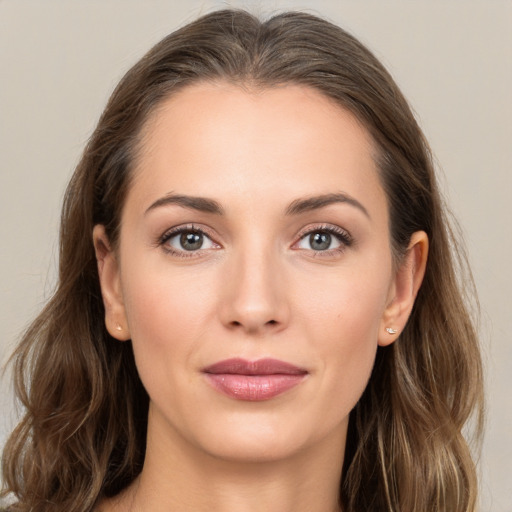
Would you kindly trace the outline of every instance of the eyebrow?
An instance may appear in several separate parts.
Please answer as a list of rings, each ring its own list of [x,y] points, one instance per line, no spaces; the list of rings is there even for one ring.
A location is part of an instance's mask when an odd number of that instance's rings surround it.
[[[359,201],[344,193],[331,193],[294,200],[285,211],[286,215],[296,215],[328,206],[332,204],[341,203],[345,203],[355,207],[365,214],[369,219],[370,216],[367,210]],[[185,208],[218,215],[224,215],[224,210],[218,202],[209,198],[169,193],[163,197],[154,202],[146,209],[145,214],[157,208],[169,205],[177,205]]]
[[[286,210],[286,215],[297,215],[306,212],[318,209],[337,203],[346,203],[358,209],[362,212],[369,218],[371,218],[366,208],[358,201],[354,198],[344,193],[331,193],[322,195],[309,197],[302,199],[298,199],[292,202]]]
[[[219,215],[223,215],[224,211],[221,205],[216,201],[208,198],[174,194],[170,193],[152,203],[146,210],[145,214],[159,207],[170,205],[177,205],[185,208]]]

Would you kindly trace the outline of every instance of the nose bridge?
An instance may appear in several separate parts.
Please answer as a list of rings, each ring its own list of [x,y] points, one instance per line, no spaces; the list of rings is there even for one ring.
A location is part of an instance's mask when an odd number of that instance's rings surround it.
[[[287,323],[289,314],[283,280],[284,276],[282,270],[281,260],[275,246],[268,240],[259,240],[254,235],[234,249],[228,263],[226,287],[222,307],[222,315],[224,324],[230,327],[237,327],[249,332],[259,332],[269,329],[276,329],[283,326]]]

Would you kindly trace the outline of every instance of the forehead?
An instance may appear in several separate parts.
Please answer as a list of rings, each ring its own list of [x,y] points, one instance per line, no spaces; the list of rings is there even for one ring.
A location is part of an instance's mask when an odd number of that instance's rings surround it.
[[[221,201],[230,194],[249,201],[255,197],[279,197],[283,199],[317,193],[330,193],[342,190],[352,195],[366,196],[383,194],[373,156],[374,146],[370,135],[353,114],[319,92],[305,86],[287,85],[263,89],[247,89],[236,85],[220,82],[194,84],[183,89],[160,104],[145,124],[142,134],[132,189],[137,192],[140,200],[146,202],[163,193],[176,193],[210,196],[214,195]]]

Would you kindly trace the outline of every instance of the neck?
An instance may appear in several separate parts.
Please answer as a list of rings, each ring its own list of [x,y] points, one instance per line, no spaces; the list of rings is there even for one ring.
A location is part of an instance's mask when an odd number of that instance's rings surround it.
[[[243,461],[215,457],[176,438],[177,434],[155,425],[150,421],[148,425],[148,440],[143,470],[135,482],[118,497],[103,505],[100,512],[168,512],[172,511],[189,512],[253,512],[264,510],[268,512],[335,512],[341,510],[338,501],[345,437],[336,432],[331,439],[325,439],[315,445],[288,457],[274,460],[270,457],[263,457],[259,460]]]

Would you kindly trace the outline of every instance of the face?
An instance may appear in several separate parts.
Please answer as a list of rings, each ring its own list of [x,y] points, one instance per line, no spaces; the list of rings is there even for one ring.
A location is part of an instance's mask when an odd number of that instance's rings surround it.
[[[400,329],[405,322],[400,307],[400,274],[393,271],[386,199],[372,155],[372,142],[367,132],[351,114],[312,89],[293,85],[251,92],[226,83],[192,85],[165,101],[146,124],[132,185],[123,208],[119,247],[98,258],[109,331],[118,339],[132,339],[138,371],[150,397],[149,430],[161,432],[187,449],[200,450],[216,457],[245,460],[283,458],[328,442],[338,447],[344,443],[349,413],[362,394],[370,375],[378,344],[391,343],[395,337],[384,330],[389,326]],[[95,232],[96,246],[105,237],[99,226]]]

